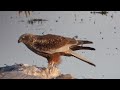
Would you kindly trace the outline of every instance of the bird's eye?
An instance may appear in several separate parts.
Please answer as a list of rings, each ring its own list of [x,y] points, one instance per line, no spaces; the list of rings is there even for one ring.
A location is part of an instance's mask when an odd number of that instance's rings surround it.
[[[25,39],[25,37],[21,37],[24,39]]]

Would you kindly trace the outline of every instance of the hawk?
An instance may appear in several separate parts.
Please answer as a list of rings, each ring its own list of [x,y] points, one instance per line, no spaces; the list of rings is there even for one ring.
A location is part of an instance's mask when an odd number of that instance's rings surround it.
[[[81,55],[76,53],[76,52],[73,51],[80,50],[95,50],[94,48],[90,47],[83,47],[84,44],[90,44],[94,43],[92,41],[84,40],[77,40],[74,38],[65,37],[58,35],[49,34],[45,35],[36,35],[28,33],[26,33],[22,35],[19,38],[18,43],[22,42],[23,43],[24,43],[27,47],[28,48],[35,53],[41,56],[46,58],[48,61],[48,66],[58,66],[56,65],[60,64],[60,56],[72,56],[77,58],[91,65],[95,66],[96,65],[89,61],[88,60],[88,59]]]

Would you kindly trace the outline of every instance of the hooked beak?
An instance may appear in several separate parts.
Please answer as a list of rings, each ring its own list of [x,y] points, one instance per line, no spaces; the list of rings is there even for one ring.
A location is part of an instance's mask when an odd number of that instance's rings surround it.
[[[21,39],[19,39],[18,42],[19,44],[21,41]]]

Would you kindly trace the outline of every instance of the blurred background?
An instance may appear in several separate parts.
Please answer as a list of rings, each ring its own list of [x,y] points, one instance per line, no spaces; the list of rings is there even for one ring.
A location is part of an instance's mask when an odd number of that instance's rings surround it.
[[[94,44],[88,45],[95,48],[97,50],[93,51],[87,51],[83,50],[79,51],[76,52],[83,55],[86,57],[92,62],[96,64],[96,67],[94,67],[77,59],[73,57],[68,57],[62,56],[61,58],[62,62],[59,66],[60,69],[63,74],[70,74],[74,77],[81,79],[84,78],[105,79],[119,79],[120,77],[120,12],[118,11],[31,11],[27,12],[21,11],[0,11],[0,67],[8,65],[12,65],[16,63],[21,63],[40,66],[41,67],[46,67],[47,65],[47,60],[44,58],[36,54],[31,51],[23,44],[18,44],[18,39],[22,34],[26,33],[30,33],[42,35],[49,34],[55,34],[73,38],[73,37],[79,39],[89,40],[94,42]]]

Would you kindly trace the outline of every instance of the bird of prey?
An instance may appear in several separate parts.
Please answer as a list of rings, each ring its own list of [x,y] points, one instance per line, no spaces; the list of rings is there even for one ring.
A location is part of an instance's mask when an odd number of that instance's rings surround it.
[[[74,38],[65,37],[58,35],[49,34],[45,35],[36,35],[28,33],[26,33],[22,35],[19,38],[18,43],[22,42],[23,43],[32,51],[37,54],[41,56],[46,58],[48,61],[48,66],[58,66],[56,65],[60,64],[60,56],[72,56],[78,58],[78,59],[83,61],[91,65],[95,66],[95,64],[94,64],[88,60],[88,59],[81,55],[76,53],[76,52],[73,51],[80,50],[95,50],[94,48],[90,47],[83,47],[84,44],[90,44],[94,43],[92,41],[84,40],[77,40]]]

